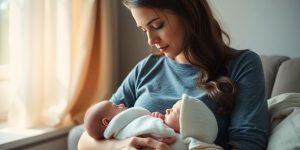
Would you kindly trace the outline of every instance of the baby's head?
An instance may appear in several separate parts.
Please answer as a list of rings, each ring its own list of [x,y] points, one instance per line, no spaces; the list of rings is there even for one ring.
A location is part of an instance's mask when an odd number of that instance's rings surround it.
[[[112,118],[121,112],[127,109],[124,104],[116,105],[109,101],[105,100],[106,101],[102,101],[96,104],[91,106],[87,111],[84,118],[84,125],[87,132],[90,136],[96,139],[101,139],[105,138],[103,136],[104,131],[108,125]]]

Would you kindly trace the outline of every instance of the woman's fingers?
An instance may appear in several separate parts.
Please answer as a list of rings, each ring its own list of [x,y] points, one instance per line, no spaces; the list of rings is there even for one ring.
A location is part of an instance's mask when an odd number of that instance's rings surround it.
[[[172,137],[164,138],[160,141],[164,143],[165,143],[169,145],[175,143],[176,141],[176,136]]]
[[[166,144],[162,142],[156,140],[152,138],[145,138],[137,137],[134,137],[130,138],[131,142],[130,140],[130,145],[135,148],[139,149],[145,147],[151,148],[157,150],[170,150],[170,147]]]

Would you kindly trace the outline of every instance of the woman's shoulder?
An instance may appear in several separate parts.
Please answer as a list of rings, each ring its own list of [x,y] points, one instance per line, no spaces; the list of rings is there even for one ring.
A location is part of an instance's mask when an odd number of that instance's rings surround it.
[[[262,66],[260,58],[260,56],[256,53],[250,50],[234,50],[234,51],[237,55],[229,61],[229,65],[228,66],[231,73],[239,73],[244,72],[255,69],[261,70]]]
[[[258,60],[256,59],[260,60],[260,58],[258,54],[253,51],[248,49],[244,50],[238,50],[232,49],[233,53],[236,54],[231,61],[231,62],[236,63],[240,62],[244,62],[248,60]]]
[[[235,57],[232,58],[229,62],[229,66],[237,66],[237,65],[239,66],[243,64],[245,65],[251,63],[255,63],[252,65],[259,63],[260,63],[260,56],[256,53],[248,49],[246,50],[234,50],[233,48],[233,53],[236,54]]]

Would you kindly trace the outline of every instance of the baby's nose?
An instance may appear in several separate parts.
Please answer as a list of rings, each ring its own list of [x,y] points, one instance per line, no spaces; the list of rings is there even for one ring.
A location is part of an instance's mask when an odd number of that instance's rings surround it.
[[[125,105],[123,104],[119,104],[119,107],[125,107]]]
[[[171,110],[172,109],[166,109],[166,114],[169,114]]]

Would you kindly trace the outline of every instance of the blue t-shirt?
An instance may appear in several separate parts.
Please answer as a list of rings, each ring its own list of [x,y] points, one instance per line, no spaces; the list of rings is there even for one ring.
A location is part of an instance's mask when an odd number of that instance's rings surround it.
[[[152,112],[157,111],[165,114],[165,110],[172,107],[175,102],[180,99],[183,93],[203,101],[212,111],[215,115],[218,123],[218,135],[215,144],[222,146],[225,149],[231,149],[230,145],[235,145],[242,150],[256,150],[265,149],[267,144],[268,126],[268,114],[267,103],[265,99],[265,92],[264,77],[261,62],[259,56],[255,53],[251,51],[245,51],[239,56],[228,63],[230,78],[236,82],[238,90],[235,99],[235,108],[230,116],[223,116],[217,113],[217,104],[207,96],[204,90],[196,86],[199,75],[199,70],[189,64],[180,64],[165,56],[160,56],[150,55],[141,61],[133,68],[111,99],[114,103],[118,104],[122,103],[129,107],[143,107]]]

